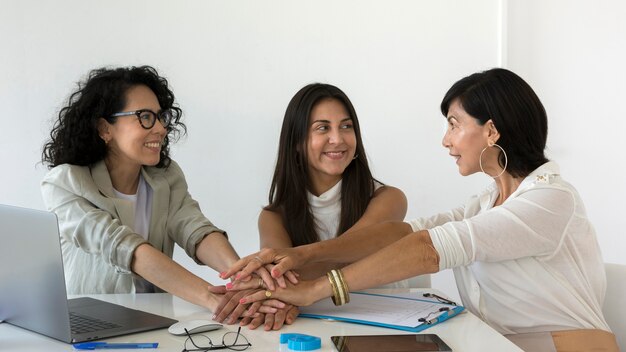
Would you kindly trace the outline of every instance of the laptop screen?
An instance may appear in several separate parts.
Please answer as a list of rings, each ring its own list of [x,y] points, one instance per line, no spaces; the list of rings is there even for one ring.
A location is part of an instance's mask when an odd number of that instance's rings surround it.
[[[56,214],[51,212],[0,205],[0,217],[2,245],[0,249],[0,257],[3,263],[0,267],[0,319],[12,324],[61,340],[70,341],[70,328],[68,314],[68,306]]]
[[[0,320],[66,342],[78,342],[151,330],[168,327],[178,321],[169,318],[86,297],[67,300],[67,296],[57,218],[55,214],[51,212],[0,205],[0,217],[2,245],[0,247],[0,257],[3,261],[0,267]],[[82,331],[76,326],[70,327],[70,311],[73,318],[81,319]]]

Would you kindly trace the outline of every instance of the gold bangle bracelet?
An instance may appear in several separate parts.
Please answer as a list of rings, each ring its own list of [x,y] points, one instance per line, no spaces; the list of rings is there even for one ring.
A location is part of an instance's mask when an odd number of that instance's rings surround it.
[[[333,269],[331,272],[335,281],[337,285],[337,289],[338,293],[339,303],[338,305],[342,305],[346,303],[345,296],[345,290],[343,286],[341,281],[339,272],[338,271]]]
[[[333,302],[336,306],[340,305],[338,290],[337,284],[335,283],[334,278],[332,272],[328,272],[327,275],[328,278],[333,292],[333,294],[331,298]]]
[[[341,288],[343,292],[345,298],[344,299],[344,304],[346,304],[350,302],[349,292],[349,288],[347,284],[343,275],[343,272],[339,269],[338,271],[337,269],[339,279],[340,281]]]

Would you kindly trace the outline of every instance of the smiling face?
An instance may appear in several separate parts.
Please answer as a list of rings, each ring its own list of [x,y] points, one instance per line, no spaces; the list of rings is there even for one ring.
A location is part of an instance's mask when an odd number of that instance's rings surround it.
[[[161,145],[167,133],[161,122],[157,120],[152,128],[146,129],[142,127],[136,115],[117,117],[114,123],[109,123],[104,119],[100,119],[99,128],[100,137],[107,142],[108,153],[106,158],[107,166],[138,171],[143,165],[153,166],[159,163],[160,159]],[[157,112],[162,110],[156,96],[151,89],[144,85],[137,85],[128,89],[126,93],[126,104],[122,111],[126,112],[147,109]]]
[[[354,158],[357,142],[352,119],[343,104],[338,99],[325,99],[320,101],[312,108],[309,119],[309,126],[306,147],[310,180],[315,193],[321,194],[337,183],[341,178],[344,171]]]
[[[461,175],[466,176],[481,171],[480,166],[480,159],[481,151],[488,145],[488,141],[496,142],[497,140],[495,129],[491,120],[481,126],[476,119],[467,113],[461,105],[459,99],[454,99],[450,105],[447,116],[448,126],[442,141],[443,146],[449,150],[449,154],[455,158]],[[483,168],[487,171],[497,167],[497,153],[496,148],[488,148],[483,155]]]

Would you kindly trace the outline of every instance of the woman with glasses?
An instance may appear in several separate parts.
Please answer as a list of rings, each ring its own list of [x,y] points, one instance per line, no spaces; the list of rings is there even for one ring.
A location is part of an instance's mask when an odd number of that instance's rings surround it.
[[[602,314],[606,282],[604,265],[594,229],[587,216],[584,205],[576,189],[563,178],[556,163],[547,159],[544,153],[548,128],[547,116],[542,104],[530,86],[514,72],[497,68],[467,76],[455,83],[443,98],[441,110],[448,124],[442,143],[454,160],[462,176],[483,172],[495,181],[483,191],[470,199],[463,206],[435,216],[412,221],[374,225],[331,240],[289,249],[267,249],[241,260],[223,276],[232,275],[234,270],[244,269],[239,278],[262,263],[276,263],[271,275],[278,278],[286,269],[296,269],[310,263],[353,263],[339,270],[331,270],[327,276],[283,289],[256,293],[243,298],[244,303],[273,297],[295,305],[307,305],[329,296],[336,305],[349,303],[349,290],[361,290],[416,275],[453,269],[460,295],[466,308],[527,351],[618,351],[616,341]]]
[[[169,158],[170,143],[187,130],[180,120],[181,109],[177,107],[167,81],[152,66],[122,68],[94,70],[70,97],[66,106],[61,109],[48,141],[44,145],[42,159],[51,169],[43,179],[41,189],[46,207],[58,215],[66,277],[69,294],[169,292],[186,300],[214,311],[222,297],[210,284],[185,269],[171,259],[176,242],[195,260],[220,272],[225,270],[238,259],[224,231],[213,225],[202,213],[197,202],[189,194],[185,177],[178,164]],[[273,281],[264,269],[258,273],[264,275],[268,286],[273,286]],[[265,307],[269,313],[275,311],[272,307]]]

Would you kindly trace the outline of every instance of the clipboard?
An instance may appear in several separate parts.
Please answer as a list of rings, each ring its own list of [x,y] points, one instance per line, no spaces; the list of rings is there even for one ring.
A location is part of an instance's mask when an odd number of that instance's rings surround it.
[[[449,319],[457,315],[463,311],[465,307],[457,305],[453,302],[445,300],[450,303],[444,303],[438,300],[426,299],[428,296],[439,297],[431,294],[425,297],[422,293],[401,294],[401,295],[368,293],[363,292],[351,292],[350,303],[343,306],[334,306],[330,300],[323,300],[307,307],[300,307],[301,312],[299,316],[304,317],[333,320],[388,328],[413,332],[419,332]]]

